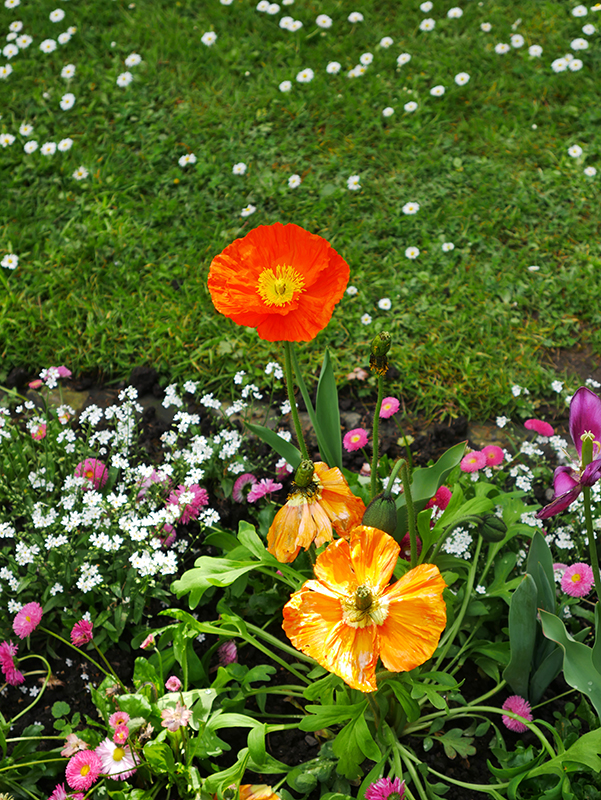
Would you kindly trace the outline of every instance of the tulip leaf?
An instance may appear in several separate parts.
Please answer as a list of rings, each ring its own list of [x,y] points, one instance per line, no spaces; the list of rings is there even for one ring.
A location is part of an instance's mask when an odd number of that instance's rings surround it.
[[[595,639],[592,651],[592,658],[593,664],[597,672],[601,674],[601,603],[597,602],[595,606]]]
[[[563,662],[563,652],[559,647],[555,647],[555,649],[549,653],[535,671],[530,680],[530,687],[529,691],[530,701],[534,704],[539,703],[546,689],[549,685],[561,671]]]
[[[589,699],[601,718],[601,674],[595,667],[593,660],[593,651],[584,644],[575,640],[567,631],[563,622],[556,616],[540,609],[540,613],[543,631],[545,636],[558,644],[564,652],[563,666],[564,678],[569,685],[578,690]]]
[[[291,443],[286,441],[275,432],[269,428],[259,425],[246,423],[246,427],[274,450],[279,455],[284,458],[290,465],[296,469],[300,464],[302,457],[300,451]]]
[[[527,563],[527,573],[533,577],[537,585],[537,606],[554,613],[556,608],[554,585],[553,558],[549,546],[541,532],[537,530],[534,534],[530,545]]]
[[[342,446],[339,405],[336,383],[328,349],[326,349],[317,388],[316,401],[316,417],[326,445],[332,460],[327,462],[328,466],[342,468]]]
[[[534,650],[537,628],[537,620],[536,616],[537,608],[537,586],[532,576],[526,573],[512,596],[509,613],[509,634],[511,653],[510,663],[503,672],[503,676],[515,693],[528,700],[529,677]]]
[[[329,466],[334,466],[334,454],[330,452],[328,442],[324,436],[320,423],[306,386],[297,358],[295,349],[291,346],[291,355],[294,372],[312,425],[316,435],[320,452],[322,457]],[[338,426],[338,435],[340,438],[340,426]],[[323,364],[322,366],[322,375],[323,373]]]

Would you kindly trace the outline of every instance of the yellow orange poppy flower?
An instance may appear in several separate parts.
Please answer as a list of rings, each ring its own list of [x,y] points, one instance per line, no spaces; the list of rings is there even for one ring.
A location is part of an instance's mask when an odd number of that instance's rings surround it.
[[[422,564],[411,570],[395,583],[388,585],[398,557],[400,547],[391,536],[373,527],[359,526],[352,531],[349,541],[341,539],[330,545],[316,560],[315,569],[316,580],[307,581],[284,607],[283,628],[295,647],[313,658],[324,667],[339,676],[351,687],[366,692],[376,691],[375,668],[380,657],[386,669],[397,672],[410,670],[427,661],[435,651],[446,622],[446,607],[442,595],[445,583],[437,567],[431,564]]]
[[[269,341],[310,341],[329,323],[335,305],[342,297],[349,278],[350,270],[348,265],[326,240],[294,224],[277,223],[252,229],[243,239],[237,239],[212,261],[208,278],[208,286],[215,308],[238,324],[257,328],[258,336]]]
[[[239,794],[240,800],[280,800],[280,796],[275,792],[271,786],[265,784],[253,785],[248,785],[244,784],[239,786]]]
[[[268,549],[280,562],[287,563],[294,560],[302,547],[307,549],[314,542],[317,547],[333,539],[332,526],[340,536],[348,535],[353,528],[359,524],[365,511],[365,506],[362,499],[353,495],[340,469],[328,467],[324,462],[315,462],[312,482],[304,488],[294,484],[286,503],[277,513],[269,530],[267,539]]]

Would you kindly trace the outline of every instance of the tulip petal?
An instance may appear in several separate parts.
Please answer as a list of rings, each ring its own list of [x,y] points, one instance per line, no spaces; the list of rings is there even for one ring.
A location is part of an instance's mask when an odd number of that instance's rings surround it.
[[[379,594],[388,584],[398,559],[400,548],[397,542],[390,536],[381,530],[368,526],[359,526],[352,531],[350,539],[350,556],[355,574],[359,585],[367,584]]]
[[[570,466],[561,466],[556,468],[554,475],[554,490],[555,498],[566,493],[577,486],[579,484],[579,480],[573,477],[574,472]]]
[[[581,483],[585,486],[591,486],[601,478],[601,459],[598,459],[591,462],[584,470],[581,477]]]
[[[596,441],[601,443],[601,399],[596,394],[586,387],[580,387],[571,400],[569,424],[570,432],[580,459],[581,458],[582,444],[581,435],[586,432],[591,431],[594,435]]]
[[[547,519],[563,511],[578,497],[582,490],[582,486],[578,483],[574,488],[556,498],[549,504],[541,509],[537,514],[537,519]]]

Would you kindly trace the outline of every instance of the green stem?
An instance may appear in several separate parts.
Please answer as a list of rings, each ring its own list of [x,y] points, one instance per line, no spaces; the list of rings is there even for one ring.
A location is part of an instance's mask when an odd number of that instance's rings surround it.
[[[113,667],[108,661],[104,655],[100,650],[94,641],[92,639],[92,642],[96,650],[108,668],[111,676],[115,678],[118,682],[122,689],[126,691],[126,688],[114,671]],[[109,673],[104,673],[108,675]]]
[[[33,766],[37,766],[41,764],[51,763],[56,762],[61,762],[63,763],[67,760],[64,758],[56,758],[54,759],[40,760],[33,762],[22,763],[18,763],[5,767],[0,768],[0,773],[8,771],[14,769],[20,769],[24,767]]]
[[[31,704],[30,704],[16,716],[11,719],[11,723],[13,723],[37,704],[43,695],[52,673],[51,668],[47,660],[42,656],[38,654],[34,654],[19,658],[19,662],[32,658],[39,658],[46,665],[47,673],[40,691]]]
[[[64,741],[65,737],[63,736],[29,736],[25,737],[21,736],[20,737],[8,738],[5,740],[7,744],[8,743],[24,741],[45,740],[57,740]]]
[[[289,402],[297,439],[303,460],[309,460],[309,455],[303,435],[298,412],[295,400],[293,386],[293,377],[291,347],[291,343],[287,341],[284,342],[285,362],[285,380]]]
[[[407,770],[411,776],[414,785],[421,799],[422,800],[428,800],[427,795],[420,781],[416,770],[408,753],[402,745],[397,742],[396,745],[400,753],[401,758],[404,763]]]
[[[378,374],[378,389],[377,400],[373,418],[372,445],[372,465],[371,470],[370,499],[373,500],[377,493],[377,479],[379,455],[379,417],[383,398],[384,384],[383,376]]]
[[[115,673],[109,663],[94,643],[94,645],[111,671],[107,672],[101,665],[78,647],[54,632],[40,625],[39,630],[43,631],[56,638],[73,649],[99,669],[103,673],[107,676],[115,679],[123,690],[127,691],[126,687]]]
[[[394,465],[389,477],[385,488],[382,495],[386,498],[390,498],[392,492],[392,488],[395,481],[404,463],[401,457]]]
[[[599,570],[599,565],[597,549],[597,544],[593,527],[590,498],[591,490],[591,486],[584,486],[583,491],[584,505],[586,526],[588,539],[591,564],[593,571],[595,585],[598,601],[601,602],[601,578]]]
[[[407,520],[409,529],[410,539],[411,562],[410,563],[411,569],[417,566],[417,547],[415,511],[411,491],[411,486],[409,472],[405,461],[401,468],[401,476],[407,511]]]

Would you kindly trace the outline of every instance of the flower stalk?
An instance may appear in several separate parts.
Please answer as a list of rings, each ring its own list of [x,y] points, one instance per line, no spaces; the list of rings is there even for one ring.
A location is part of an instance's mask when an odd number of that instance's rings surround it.
[[[290,408],[297,439],[303,460],[309,460],[309,456],[306,444],[304,438],[294,395],[294,391],[291,344],[288,340],[284,342],[285,364],[285,380]]]

